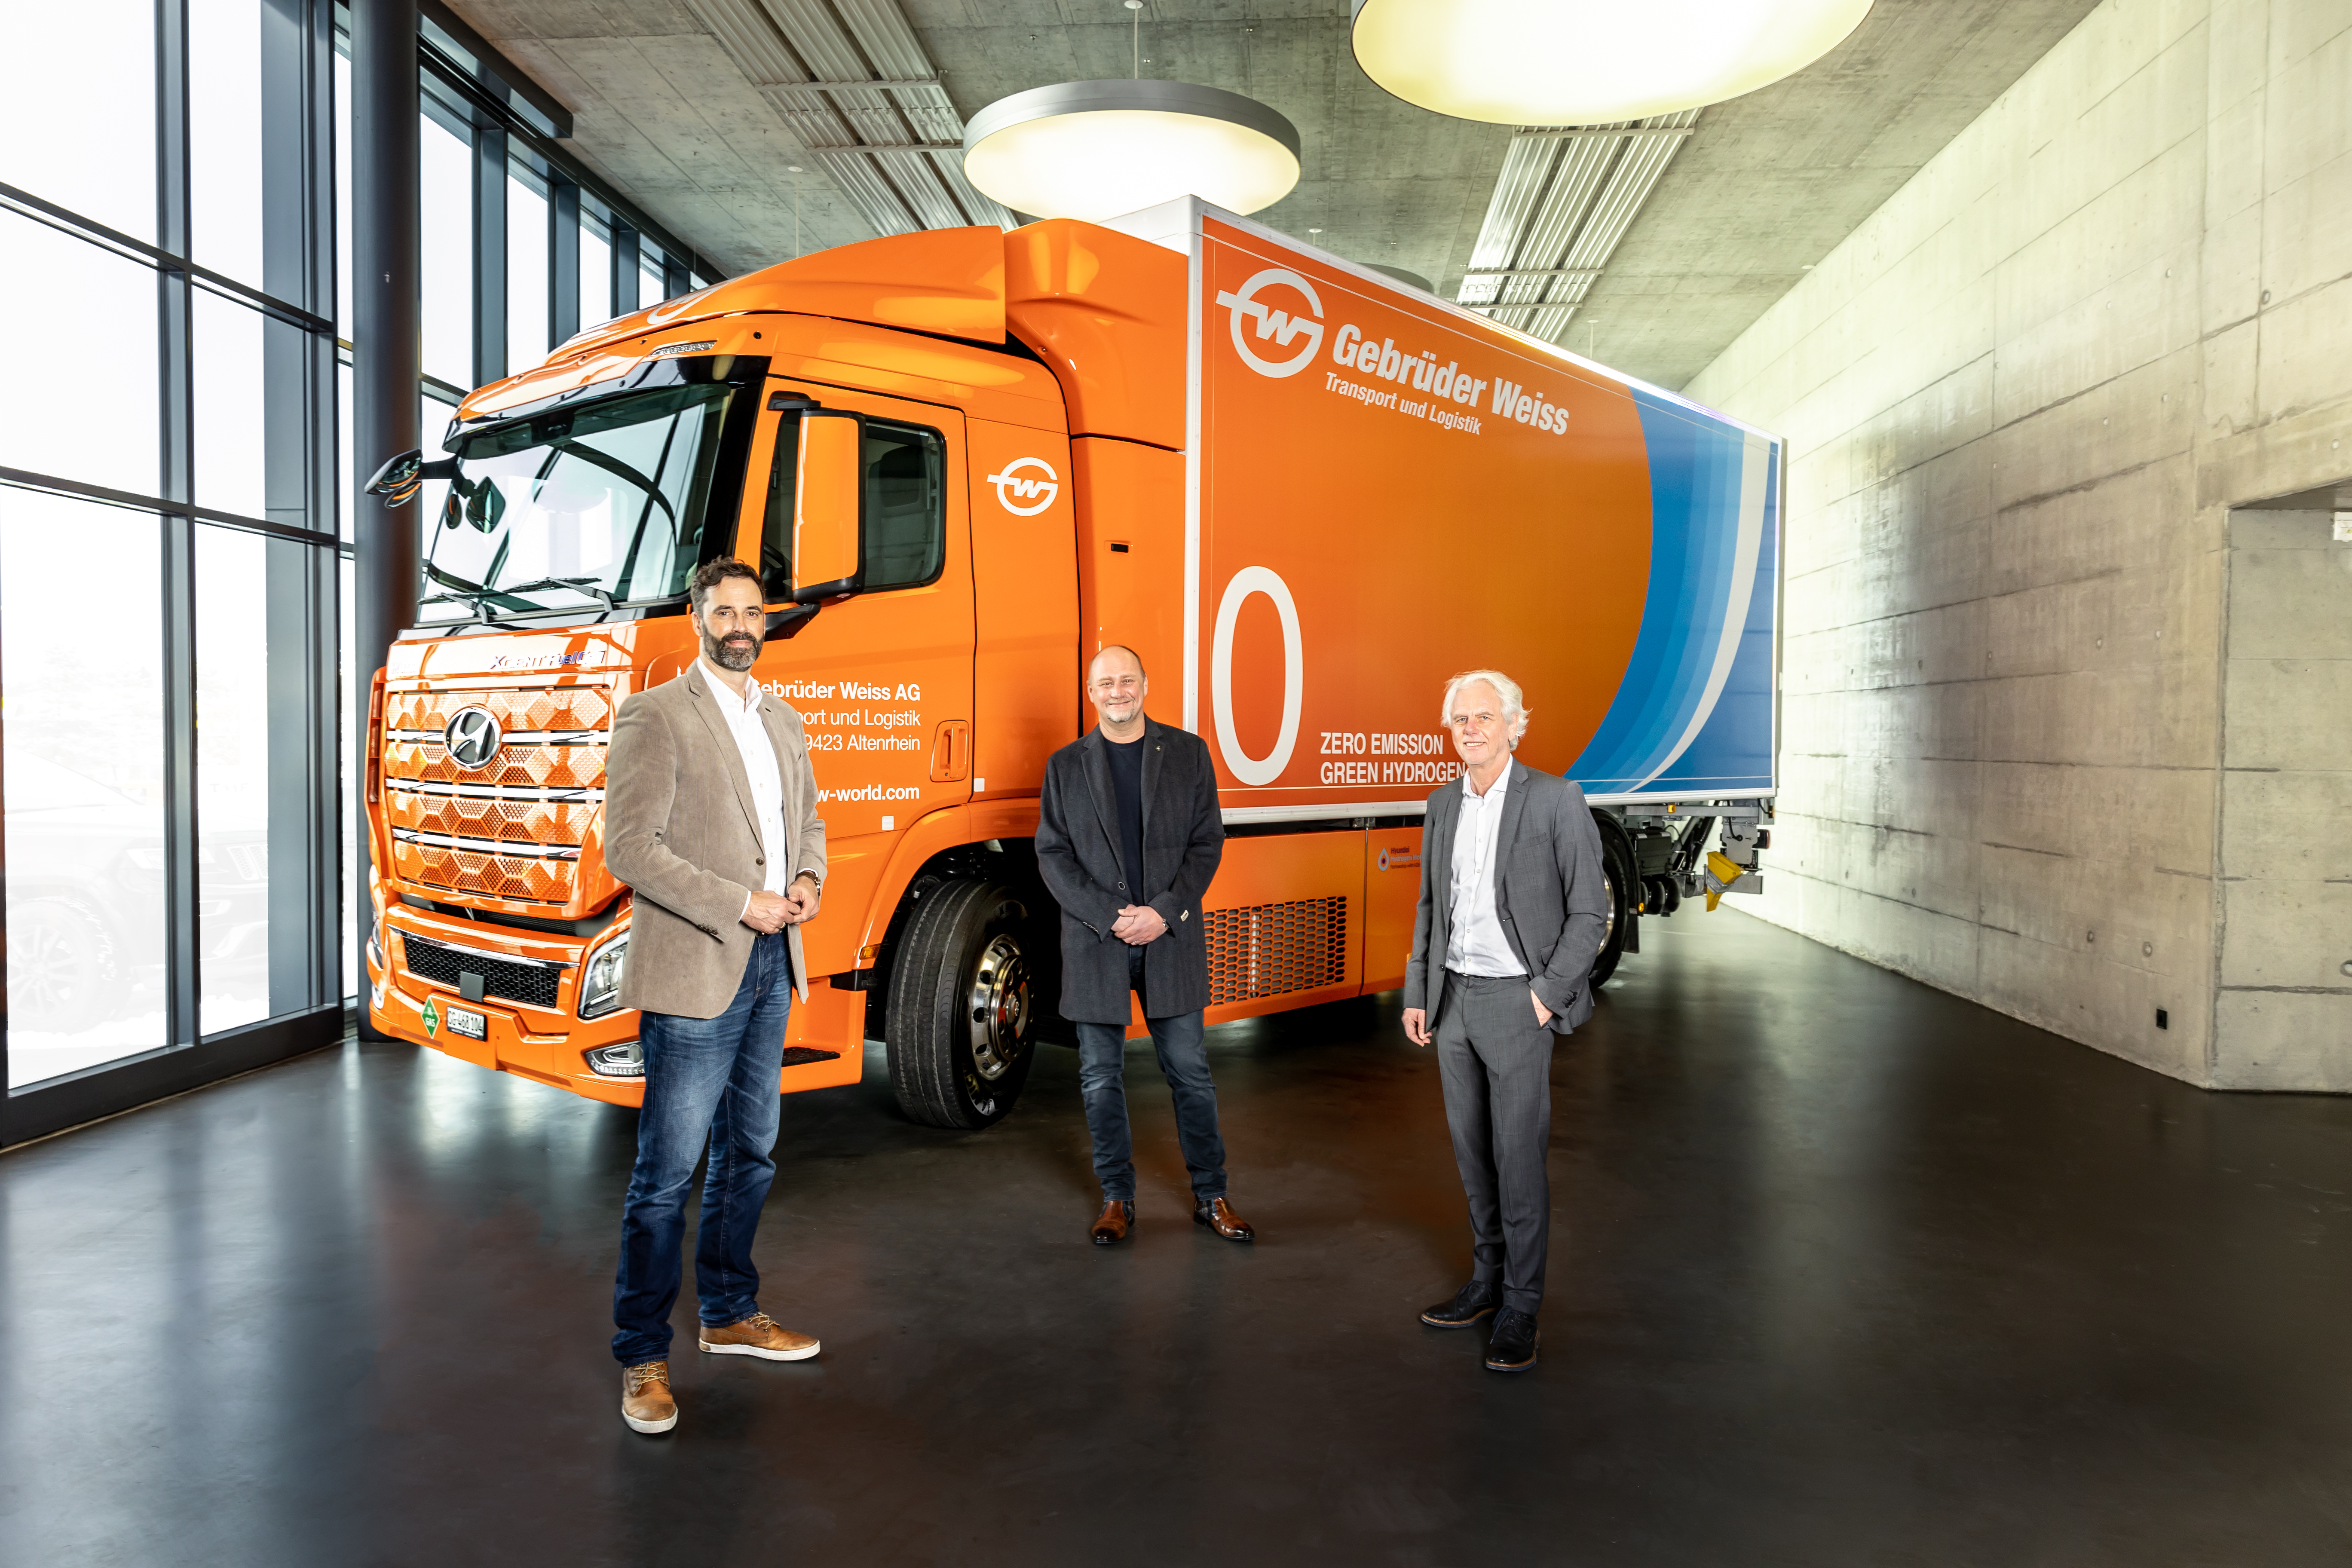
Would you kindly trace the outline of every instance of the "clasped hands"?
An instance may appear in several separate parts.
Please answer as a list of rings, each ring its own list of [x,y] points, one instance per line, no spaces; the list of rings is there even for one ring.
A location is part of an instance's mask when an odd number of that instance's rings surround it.
[[[781,894],[754,889],[741,917],[741,923],[763,934],[770,934],[811,920],[817,914],[821,900],[820,889],[814,879],[804,874],[793,880],[785,892]]]
[[[1130,945],[1138,946],[1146,945],[1166,932],[1168,929],[1166,921],[1157,910],[1146,905],[1129,905],[1121,908],[1111,930],[1111,934]]]

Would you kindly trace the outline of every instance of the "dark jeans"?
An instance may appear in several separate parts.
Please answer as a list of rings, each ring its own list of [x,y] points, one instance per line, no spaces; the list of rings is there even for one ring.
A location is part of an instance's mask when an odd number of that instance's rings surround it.
[[[1538,1022],[1527,977],[1475,977],[1446,971],[1434,1034],[1448,1123],[1468,1205],[1474,1237],[1473,1280],[1500,1286],[1502,1306],[1532,1314],[1540,1310],[1545,1283],[1550,1213],[1547,1164],[1550,1123],[1549,1073],[1556,1036]]]
[[[1205,1049],[1202,1011],[1147,1020],[1160,1066],[1171,1091],[1180,1143],[1197,1202],[1226,1194],[1225,1154],[1219,1130],[1215,1093]],[[1130,1131],[1123,1085],[1125,1026],[1079,1023],[1080,1089],[1093,1142],[1094,1167],[1106,1200],[1133,1200],[1136,1193]],[[1140,961],[1130,966],[1139,985]]]
[[[716,1327],[740,1321],[757,1310],[758,1272],[751,1256],[757,1226],[775,1171],[772,1152],[779,1127],[781,1056],[793,992],[788,937],[780,931],[758,937],[736,997],[720,1016],[706,1020],[647,1012],[640,1016],[646,1081],[635,1163],[625,1198],[614,1302],[614,1354],[625,1365],[667,1358],[672,1335],[669,1319],[680,1288],[684,1204],[697,1162],[709,1146],[695,1263],[700,1322]]]

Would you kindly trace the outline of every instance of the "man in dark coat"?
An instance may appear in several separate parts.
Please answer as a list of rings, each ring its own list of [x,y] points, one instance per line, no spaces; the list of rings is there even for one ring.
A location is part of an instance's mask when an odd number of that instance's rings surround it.
[[[1036,850],[1041,874],[1061,907],[1064,979],[1061,1009],[1080,1037],[1080,1082],[1104,1203],[1090,1239],[1103,1247],[1123,1240],[1135,1224],[1135,1179],[1123,1081],[1125,1039],[1137,995],[1174,1103],[1179,1139],[1191,1176],[1197,1222],[1225,1239],[1250,1242],[1255,1233],[1230,1207],[1214,1089],[1205,1051],[1203,1018],[1210,994],[1201,902],[1220,863],[1223,837],[1216,781],[1207,747],[1196,735],[1151,721],[1143,710],[1149,680],[1134,651],[1116,644],[1100,651],[1089,666],[1087,693],[1098,716],[1098,727],[1050,758],[1044,777]]]

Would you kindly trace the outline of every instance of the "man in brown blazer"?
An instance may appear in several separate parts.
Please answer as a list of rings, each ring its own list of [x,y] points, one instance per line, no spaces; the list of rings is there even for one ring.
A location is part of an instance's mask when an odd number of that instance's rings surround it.
[[[793,990],[807,997],[799,925],[816,915],[825,867],[824,835],[803,722],[797,711],[749,678],[766,627],[760,581],[748,564],[727,558],[703,564],[691,578],[690,602],[702,655],[682,676],[631,698],[619,709],[607,757],[604,839],[608,867],[634,890],[630,944],[618,999],[639,1011],[646,1083],[635,1164],[625,1202],[612,1350],[624,1368],[623,1419],[638,1433],[668,1432],[678,1419],[668,1374],[669,1318],[680,1287],[684,1203],[697,1163],[709,1144],[696,1261],[702,1352],[792,1362],[816,1355],[818,1341],[784,1329],[759,1310],[752,1241],[774,1171],[782,1048]]]

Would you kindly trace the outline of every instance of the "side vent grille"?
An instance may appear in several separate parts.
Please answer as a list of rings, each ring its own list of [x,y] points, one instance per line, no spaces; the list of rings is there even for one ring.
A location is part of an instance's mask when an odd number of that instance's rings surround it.
[[[1203,912],[1213,1005],[1253,1000],[1342,983],[1347,972],[1347,898],[1335,897]]]

